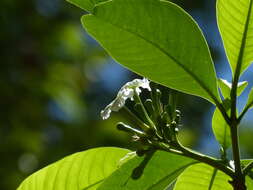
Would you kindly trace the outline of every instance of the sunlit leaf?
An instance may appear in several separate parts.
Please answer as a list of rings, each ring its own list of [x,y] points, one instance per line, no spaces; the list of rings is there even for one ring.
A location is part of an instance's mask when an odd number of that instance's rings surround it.
[[[231,178],[222,172],[212,167],[205,164],[197,164],[187,167],[184,172],[178,177],[174,190],[231,190],[233,189],[231,185],[230,185],[228,181],[232,179]]]
[[[214,114],[212,120],[212,128],[215,136],[217,140],[224,149],[227,149],[231,144],[231,139],[230,128],[229,126],[224,119],[223,116],[220,111],[216,108],[214,112]],[[223,104],[228,114],[230,115],[230,108],[229,110],[230,105],[230,101],[228,99],[224,101]]]
[[[247,189],[250,189],[248,190],[253,189],[253,179],[248,176],[246,176],[246,185]]]
[[[220,100],[218,92],[216,75],[208,47],[202,33],[194,20],[184,11],[173,3],[156,0],[114,0],[96,6],[92,15],[87,15],[82,18],[83,25],[92,36],[99,41],[101,45],[105,48],[114,59],[134,72],[166,86],[190,94],[200,96],[212,102],[217,102]]]
[[[42,169],[28,177],[20,186],[17,190],[85,190],[96,190],[97,188],[104,180],[107,177],[118,168],[119,160],[126,155],[129,151],[125,149],[115,148],[111,148],[100,148],[92,149],[82,152],[71,155],[61,160]]]
[[[101,190],[158,190],[162,190],[169,186],[178,176],[185,168],[192,164],[197,163],[194,160],[177,155],[165,152],[158,151],[151,157],[137,157],[129,161],[123,165],[120,169],[116,171],[108,178],[105,181],[98,189]]]
[[[238,63],[242,65],[241,66],[240,73],[241,73],[252,63],[253,59],[253,11],[252,7],[253,1],[251,0],[239,0],[235,1],[229,0],[217,0],[217,15],[219,28],[221,33],[227,55],[233,72],[235,72],[237,66],[240,66]]]

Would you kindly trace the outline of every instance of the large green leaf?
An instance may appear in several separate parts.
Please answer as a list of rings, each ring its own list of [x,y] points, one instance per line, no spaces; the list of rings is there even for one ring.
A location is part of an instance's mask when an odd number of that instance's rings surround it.
[[[184,11],[173,3],[157,0],[113,0],[96,6],[92,15],[87,15],[82,18],[83,25],[86,29],[94,38],[98,40],[114,59],[131,70],[154,81],[174,89],[187,93],[200,96],[212,102],[219,101],[216,76],[213,64],[207,44],[200,29],[191,17]]]
[[[124,164],[120,169],[116,171],[109,177],[105,181],[97,190],[162,190],[169,186],[185,168],[192,164],[197,163],[194,160],[177,155],[161,151],[157,151],[152,157],[137,157],[133,159]]]
[[[92,12],[95,6],[100,3],[102,2],[109,1],[107,0],[66,0],[69,2],[83,9],[88,12]]]
[[[221,90],[222,94],[224,98],[224,99],[229,98],[230,98],[231,88],[232,88],[232,84],[226,80],[222,79],[218,79],[218,82],[220,83],[218,83]],[[237,96],[240,96],[245,89],[248,85],[248,82],[246,81],[242,81],[244,82],[240,82],[238,83],[237,92]]]
[[[242,68],[240,70],[241,73],[252,63],[253,59],[253,10],[252,8],[253,0],[217,0],[217,16],[219,28],[221,33],[225,48],[230,64],[232,68],[233,72],[235,72],[237,65]]]
[[[191,166],[190,166],[179,176],[175,186],[173,190],[231,190],[233,189],[231,185],[230,185],[228,181],[232,179],[228,176],[222,172],[208,165],[204,164],[196,164]]]
[[[117,169],[119,160],[126,155],[129,151],[125,149],[115,148],[106,148],[98,148],[74,154],[44,168],[33,174],[24,181],[17,190],[85,190],[96,190],[103,180],[107,177],[113,172]]]

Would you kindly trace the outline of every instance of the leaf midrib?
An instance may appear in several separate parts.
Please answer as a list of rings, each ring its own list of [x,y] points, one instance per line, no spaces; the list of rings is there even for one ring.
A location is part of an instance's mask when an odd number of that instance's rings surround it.
[[[193,73],[182,64],[174,57],[167,52],[161,47],[155,43],[147,39],[141,35],[135,32],[125,28],[117,24],[113,23],[108,20],[104,19],[93,14],[88,14],[94,16],[100,20],[104,22],[108,23],[122,30],[130,33],[140,38],[146,42],[149,43],[159,50],[165,55],[169,57],[171,59],[178,65],[187,73],[191,76],[193,77],[193,78],[207,94],[211,97],[214,102],[214,103],[219,104],[219,102],[215,95],[212,93],[204,83],[202,83],[201,79],[200,79]],[[210,56],[211,62],[212,60]],[[165,2],[168,3],[170,2]]]
[[[213,186],[215,178],[217,174],[218,169],[214,168],[213,172],[209,185],[208,190],[211,190]]]
[[[181,170],[183,170],[189,166],[200,162],[196,161],[194,162],[192,162],[181,167],[169,174],[164,177],[154,184],[147,189],[147,190],[151,190],[155,187],[160,183],[165,180],[169,177],[175,174]],[[172,183],[168,184],[168,187],[170,184]]]
[[[103,182],[105,180],[103,179],[100,180],[89,185],[83,189],[81,190],[87,190],[92,187],[93,187],[98,184]]]
[[[246,20],[244,29],[243,33],[242,40],[240,48],[240,50],[237,62],[235,73],[235,79],[237,74],[238,75],[238,79],[241,71],[241,68],[243,63],[244,49],[245,51],[246,39],[247,39],[249,23],[252,10],[252,4],[253,0],[250,0],[249,8],[248,11]]]

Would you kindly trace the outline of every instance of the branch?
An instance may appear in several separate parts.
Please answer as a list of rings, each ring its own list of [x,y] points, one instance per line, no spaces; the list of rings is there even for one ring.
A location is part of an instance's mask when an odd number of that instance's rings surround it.
[[[223,172],[230,176],[232,178],[234,178],[234,172],[231,168],[226,166],[223,162],[222,160],[211,157],[194,151],[187,148],[181,145],[181,144],[177,142],[173,145],[175,146],[174,148],[170,148],[170,146],[164,143],[152,143],[155,147],[161,150],[187,157],[206,164],[218,169]]]
[[[234,121],[230,127],[231,135],[232,146],[233,156],[235,167],[235,175],[239,178],[243,177],[242,176],[242,172],[240,160],[240,150],[239,146],[238,131],[238,123],[236,120],[235,123]]]
[[[181,145],[180,144],[179,150],[181,150],[185,156],[192,158],[199,161],[207,164],[222,171],[228,175],[232,178],[234,177],[234,172],[231,168],[226,166],[223,162],[223,160],[214,158],[200,153],[187,148]]]
[[[251,105],[246,106],[238,118],[238,123],[240,123],[242,119],[247,112],[251,107],[253,105],[249,104]]]

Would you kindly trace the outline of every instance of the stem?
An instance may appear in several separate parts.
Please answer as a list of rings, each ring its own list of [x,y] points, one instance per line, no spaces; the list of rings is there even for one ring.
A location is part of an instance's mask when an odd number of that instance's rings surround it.
[[[142,128],[146,129],[149,129],[150,127],[145,123],[141,120],[134,114],[125,106],[124,105],[122,111],[128,116],[130,120],[135,122],[139,128],[144,129]]]
[[[136,102],[140,104],[144,115],[149,124],[152,128],[156,130],[156,126],[155,125],[149,116],[140,98],[137,92],[135,92],[135,96]]]
[[[164,143],[162,143],[152,142],[152,146],[153,146],[160,150],[172,153],[183,156],[183,152],[180,151],[172,148],[166,144]]]
[[[231,134],[232,148],[233,156],[235,167],[235,176],[231,182],[231,186],[232,185],[234,190],[245,190],[247,189],[245,183],[245,176],[243,175],[240,160],[240,152],[239,143],[238,130],[238,126],[240,121],[237,117],[236,113],[237,107],[237,84],[239,79],[239,75],[235,74],[235,79],[233,82],[231,93],[231,116],[230,120],[231,120],[230,128]]]
[[[238,134],[238,130],[237,121],[236,123],[234,122],[231,126],[230,128],[231,132],[232,143],[233,155],[234,162],[235,166],[235,173],[237,177],[238,175],[238,177],[242,175],[242,171],[240,161],[240,152],[239,145]]]
[[[252,105],[247,105],[249,106],[246,106],[238,118],[238,122],[240,123],[242,119],[247,112],[250,108]]]
[[[180,147],[179,151],[180,150],[181,150],[185,156],[192,158],[199,161],[207,164],[222,171],[228,175],[232,178],[234,178],[234,173],[232,169],[224,165],[222,160],[213,158],[213,157],[208,156],[191,150],[185,147]]]
[[[225,165],[221,159],[217,159],[191,150],[185,147],[178,142],[175,142],[174,147],[175,148],[169,148],[171,147],[164,143],[158,143],[152,142],[152,145],[161,150],[168,152],[173,153],[193,159],[200,162],[205,163],[215,168],[216,168],[225,173],[233,179],[234,177],[235,179],[234,171],[229,167]]]
[[[237,95],[234,100],[233,96],[233,92],[236,96],[237,89],[237,83],[234,91],[232,86],[231,96],[231,100],[233,97],[231,108],[231,119],[230,130],[231,134],[232,148],[233,156],[235,167],[235,176],[231,182],[231,186],[232,185],[234,190],[245,190],[247,189],[245,183],[245,176],[243,175],[240,160],[240,152],[239,143],[238,130],[238,126],[240,121],[237,118],[236,112],[237,108],[236,103],[237,99]]]

